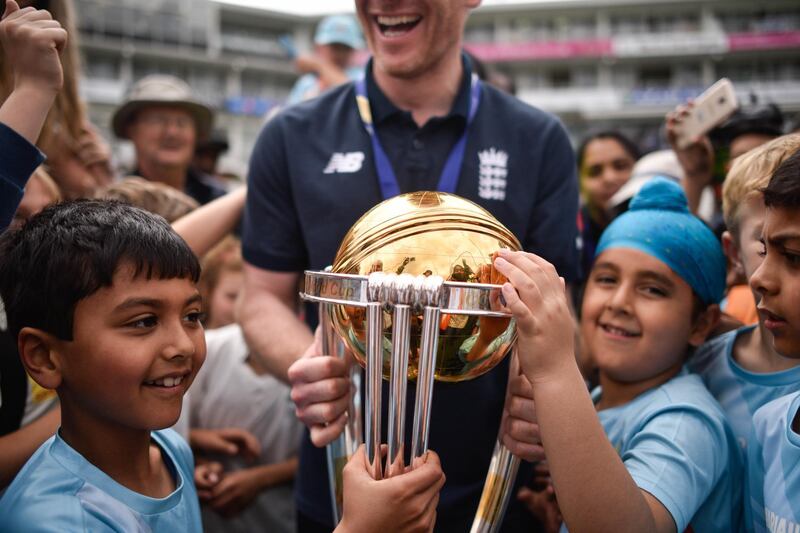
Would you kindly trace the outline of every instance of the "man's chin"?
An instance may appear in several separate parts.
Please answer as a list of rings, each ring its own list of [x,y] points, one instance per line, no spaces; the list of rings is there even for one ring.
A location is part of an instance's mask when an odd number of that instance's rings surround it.
[[[425,65],[418,62],[408,61],[401,61],[394,58],[388,61],[376,59],[376,66],[385,74],[393,78],[408,80],[415,79],[425,73]]]

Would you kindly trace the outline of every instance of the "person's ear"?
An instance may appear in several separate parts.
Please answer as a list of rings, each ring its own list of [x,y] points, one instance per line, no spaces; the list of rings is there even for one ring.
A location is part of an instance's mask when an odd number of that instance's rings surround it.
[[[62,367],[58,347],[61,342],[52,335],[36,328],[26,327],[20,331],[18,338],[18,349],[21,361],[29,376],[38,384],[44,388],[54,390],[61,384],[62,376]]]
[[[739,247],[730,231],[727,230],[722,233],[722,244],[723,250],[731,266],[731,269],[734,270],[737,277],[744,277],[745,274],[743,265],[741,259],[741,255]]]
[[[712,332],[719,322],[721,314],[719,305],[712,304],[702,311],[694,322],[692,328],[689,339],[689,344],[694,347],[698,347],[704,343],[710,333]]]

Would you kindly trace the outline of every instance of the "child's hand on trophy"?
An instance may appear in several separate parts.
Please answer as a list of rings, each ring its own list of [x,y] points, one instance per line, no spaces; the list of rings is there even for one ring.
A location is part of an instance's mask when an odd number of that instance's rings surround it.
[[[534,387],[541,380],[546,380],[575,364],[574,337],[574,323],[569,309],[564,281],[549,262],[533,254],[500,250],[494,266],[510,280],[504,284],[502,293],[508,310],[516,320],[518,336],[518,356],[523,373]]]
[[[323,447],[339,436],[345,426],[351,391],[348,362],[333,356],[321,353],[321,329],[317,328],[314,341],[300,358],[288,369],[288,378],[292,387],[291,397],[296,407],[296,416],[309,427],[311,440],[316,447]]]
[[[365,445],[361,445],[344,468],[343,510],[341,522],[334,533],[352,533],[390,531],[400,533],[426,533],[431,532],[435,523],[440,491],[445,482],[445,478],[438,455],[432,451],[428,451],[423,461],[417,463],[413,469],[408,469],[405,473],[377,481],[371,476],[365,450]]]
[[[532,386],[525,376],[515,373],[509,378],[508,391],[501,426],[502,441],[512,454],[531,462],[544,460],[544,455],[539,428],[536,418]]]

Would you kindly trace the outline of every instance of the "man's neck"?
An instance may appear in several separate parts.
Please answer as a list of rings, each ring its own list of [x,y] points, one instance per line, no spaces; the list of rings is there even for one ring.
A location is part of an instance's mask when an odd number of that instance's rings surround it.
[[[416,124],[421,127],[432,117],[447,115],[451,109],[459,91],[463,73],[463,68],[460,51],[444,58],[431,70],[418,77],[412,78],[399,78],[390,75],[376,66],[373,69],[373,76],[376,83],[389,100],[400,109],[410,112]]]
[[[183,191],[185,187],[188,169],[188,166],[168,166],[160,165],[141,159],[138,163],[138,170],[142,177],[150,181],[159,182],[163,183],[181,191]]]
[[[120,426],[112,422],[102,421],[85,415],[82,410],[73,408],[68,401],[62,401],[62,419],[60,433],[63,440],[79,453],[88,461],[123,486],[138,493],[155,498],[167,497],[175,488],[175,483],[168,471],[161,455],[160,449],[151,442],[151,432],[147,430],[137,430]]]
[[[784,357],[775,351],[770,334],[765,332],[759,324],[751,332],[740,334],[736,339],[733,350],[733,358],[743,369],[756,373],[774,373],[800,366],[800,360]]]

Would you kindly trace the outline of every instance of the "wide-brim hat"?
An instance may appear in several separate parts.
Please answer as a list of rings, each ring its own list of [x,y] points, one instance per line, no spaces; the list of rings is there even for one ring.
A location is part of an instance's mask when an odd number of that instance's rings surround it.
[[[112,118],[112,129],[117,138],[128,139],[127,128],[137,112],[144,108],[154,106],[167,106],[180,108],[185,110],[193,117],[196,127],[197,137],[202,139],[208,136],[213,120],[213,111],[195,98],[188,84],[173,76],[165,75],[150,75],[139,80],[131,89],[124,102],[115,112]]]

